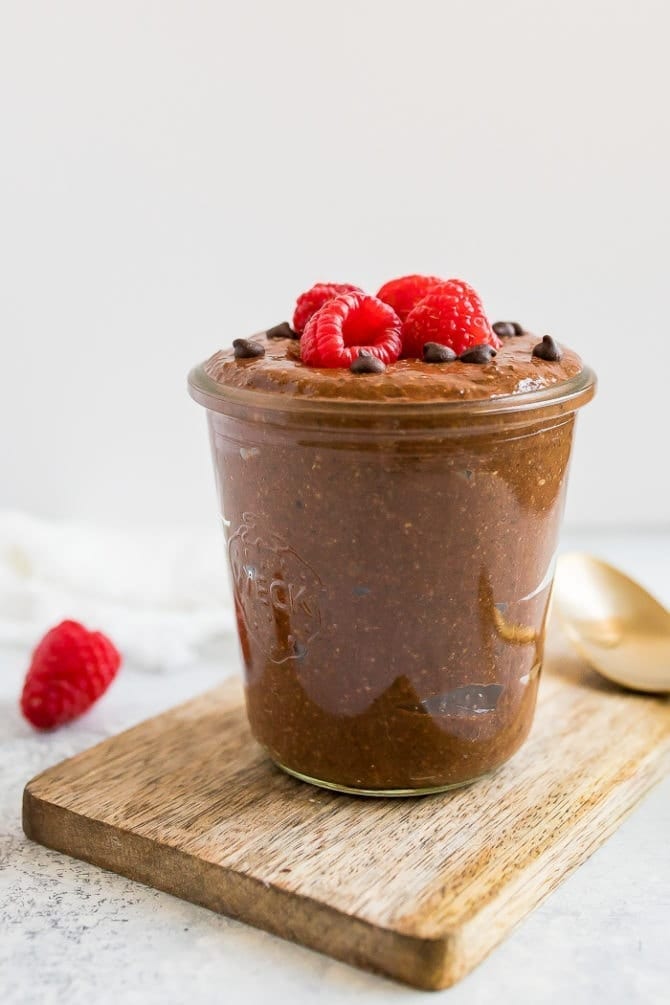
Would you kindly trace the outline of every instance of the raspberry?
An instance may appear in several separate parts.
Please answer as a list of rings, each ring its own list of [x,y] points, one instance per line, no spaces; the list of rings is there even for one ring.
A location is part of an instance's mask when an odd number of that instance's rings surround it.
[[[293,317],[293,330],[299,334],[303,332],[308,321],[314,313],[318,310],[329,300],[339,294],[349,292],[362,292],[359,287],[349,284],[317,283],[298,297]]]
[[[442,282],[438,285],[445,291],[467,299],[481,308],[482,302],[478,292],[469,284],[465,281],[460,279],[452,278]],[[483,307],[481,313],[484,314]]]
[[[52,729],[76,718],[88,710],[110,685],[119,668],[121,657],[112,642],[100,632],[91,632],[75,621],[67,620],[48,631],[34,651],[21,696],[21,710],[28,721],[39,730]]]
[[[401,322],[391,307],[376,298],[360,292],[352,292],[338,295],[323,306],[308,322],[301,340],[301,360],[309,366],[329,368],[349,367],[362,350],[387,364],[394,362],[399,358],[401,347]]]
[[[377,293],[378,298],[392,307],[403,322],[416,304],[426,296],[429,291],[443,281],[436,277],[412,274],[392,280],[383,285]]]
[[[462,298],[464,301],[468,301],[472,308],[475,315],[481,316],[484,320],[485,326],[489,333],[489,340],[486,342],[496,348],[500,348],[503,344],[489,321],[483,306],[481,298],[476,290],[469,284],[463,280],[457,279],[450,279],[440,285],[439,289]]]
[[[502,344],[492,330],[478,295],[472,287],[460,280],[449,280],[434,287],[411,311],[404,322],[402,332],[403,356],[422,358],[424,343],[436,342],[449,347],[459,355],[471,346],[485,344],[498,348]]]

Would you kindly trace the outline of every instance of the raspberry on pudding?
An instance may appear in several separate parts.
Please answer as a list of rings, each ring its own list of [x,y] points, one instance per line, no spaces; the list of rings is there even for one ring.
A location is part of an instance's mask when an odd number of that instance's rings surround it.
[[[298,334],[302,334],[310,318],[326,303],[334,297],[342,293],[361,292],[360,288],[351,284],[331,283],[317,283],[298,297],[296,303],[293,316],[293,330]]]
[[[430,292],[432,288],[444,282],[437,277],[413,274],[392,280],[384,284],[376,294],[377,298],[392,307],[403,323],[411,310]]]
[[[345,293],[336,296],[323,305],[308,321],[301,340],[300,360],[311,367],[339,368],[350,367],[361,351],[376,357],[385,365],[397,361],[401,351],[401,323],[393,309],[376,298],[360,293]]]

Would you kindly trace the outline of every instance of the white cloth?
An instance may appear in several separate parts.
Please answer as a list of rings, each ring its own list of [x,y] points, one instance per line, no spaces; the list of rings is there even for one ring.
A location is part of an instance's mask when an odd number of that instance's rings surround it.
[[[210,531],[177,530],[121,531],[41,519],[20,513],[0,512],[0,645],[34,646],[44,632],[64,618],[71,618],[109,635],[129,663],[152,672],[168,672],[195,664],[205,653],[211,657],[221,637],[234,631],[234,616],[226,576],[223,538],[213,526]]]

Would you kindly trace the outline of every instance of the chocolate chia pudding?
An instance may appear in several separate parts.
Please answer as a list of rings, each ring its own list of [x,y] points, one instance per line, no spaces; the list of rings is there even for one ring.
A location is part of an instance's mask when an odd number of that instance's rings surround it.
[[[206,408],[245,670],[247,709],[253,734],[277,764],[304,779],[341,790],[380,795],[425,793],[467,783],[493,771],[517,750],[531,727],[543,655],[544,632],[576,412],[594,393],[594,376],[574,352],[528,333],[503,338],[497,354],[473,364],[459,359],[430,363],[414,358],[396,360],[380,372],[304,365],[299,340],[259,334],[244,344],[217,353],[190,374],[190,394]]]

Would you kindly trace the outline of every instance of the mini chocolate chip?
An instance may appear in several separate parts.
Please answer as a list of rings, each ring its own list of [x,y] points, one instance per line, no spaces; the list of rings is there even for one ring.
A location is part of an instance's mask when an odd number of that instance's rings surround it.
[[[236,359],[245,359],[265,356],[265,348],[258,342],[252,340],[241,338],[233,340],[234,355]]]
[[[562,358],[562,352],[557,342],[549,335],[544,335],[541,342],[537,343],[533,348],[532,355],[545,361],[556,362]]]
[[[423,361],[427,363],[440,363],[451,362],[457,359],[457,355],[454,350],[447,346],[436,342],[426,342],[423,347]]]
[[[524,335],[524,330],[520,323],[516,322],[500,321],[493,324],[492,327],[495,334],[502,338],[517,337]]]
[[[461,354],[458,358],[461,362],[477,364],[484,364],[489,363],[496,354],[496,350],[487,344],[479,344],[468,349]]]
[[[382,373],[386,368],[384,363],[375,356],[365,350],[360,350],[358,356],[351,364],[349,368],[351,372],[355,374],[374,373]]]
[[[269,339],[277,339],[284,338],[299,339],[300,335],[291,328],[288,322],[283,322],[270,328],[266,332],[266,337]]]

